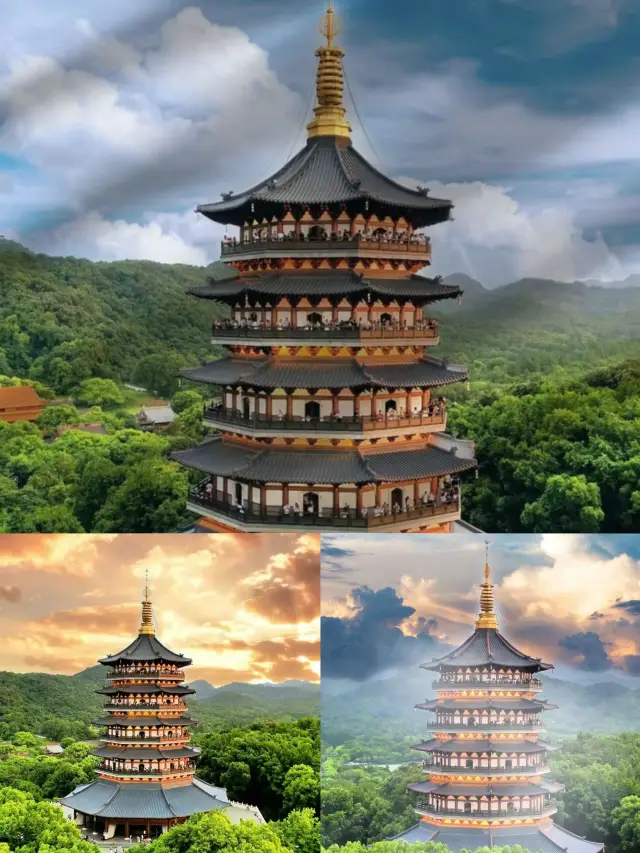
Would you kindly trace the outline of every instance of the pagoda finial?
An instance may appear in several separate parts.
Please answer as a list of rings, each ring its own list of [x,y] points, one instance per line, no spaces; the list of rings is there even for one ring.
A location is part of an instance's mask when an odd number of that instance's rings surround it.
[[[493,592],[494,586],[489,582],[491,571],[489,564],[489,540],[485,541],[485,553],[484,582],[481,586],[480,607],[480,612],[476,624],[476,628],[497,629],[498,625],[497,618],[495,612],[494,596]]]
[[[336,15],[333,3],[329,0],[326,11],[319,28],[327,43],[315,52],[319,60],[316,83],[317,104],[314,110],[314,118],[307,128],[309,139],[322,136],[337,137],[350,140],[351,127],[346,118],[346,109],[344,105],[344,76],[342,64],[344,53],[341,49],[335,46],[335,40],[341,31],[341,24]]]
[[[142,602],[142,618],[139,630],[139,634],[154,635],[155,631],[153,624],[153,614],[152,603],[150,599],[148,579],[148,568],[145,572],[145,580],[144,599]]]

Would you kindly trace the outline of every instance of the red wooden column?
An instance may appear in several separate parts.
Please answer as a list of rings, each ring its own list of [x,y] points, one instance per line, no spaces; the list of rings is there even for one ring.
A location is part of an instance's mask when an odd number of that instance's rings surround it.
[[[332,305],[332,322],[335,322],[334,323],[338,321],[339,311],[338,306],[339,305],[336,304]]]
[[[357,515],[361,517],[363,506],[363,494],[362,487],[358,487],[356,495],[356,505]]]
[[[271,307],[271,325],[273,326],[277,326],[277,310],[275,305]]]
[[[338,515],[340,510],[340,497],[339,486],[334,485],[333,490],[333,509],[334,515]]]
[[[297,305],[294,301],[290,301],[291,309],[291,328],[297,328]]]
[[[272,420],[272,398],[269,394],[266,398],[266,416],[268,420]]]
[[[426,389],[424,390],[423,391],[423,408],[427,406],[428,406],[430,399],[430,389]]]
[[[377,483],[375,489],[376,487],[376,493],[375,500],[376,506],[381,506],[382,504],[382,485],[381,483]]]
[[[414,506],[418,508],[420,501],[420,485],[419,481],[414,481]]]
[[[283,484],[282,489],[282,502],[283,506],[289,503],[289,488],[288,484]]]
[[[332,393],[332,415],[339,415],[339,398],[337,393]]]
[[[232,392],[232,408],[234,412],[236,411],[237,407],[237,395],[238,393],[236,388]]]
[[[266,486],[261,484],[260,489],[260,511],[263,516],[266,512],[267,505],[266,498]]]
[[[291,421],[293,417],[293,395],[290,393],[287,394],[286,413],[286,417],[288,421]]]

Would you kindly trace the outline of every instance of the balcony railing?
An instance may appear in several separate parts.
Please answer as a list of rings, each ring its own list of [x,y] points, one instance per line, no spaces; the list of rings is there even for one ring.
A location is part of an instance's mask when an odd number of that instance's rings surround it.
[[[221,492],[208,493],[204,490],[196,487],[190,491],[189,502],[202,508],[211,510],[247,525],[260,525],[297,526],[325,528],[344,528],[375,529],[404,522],[420,521],[447,515],[460,513],[460,500],[459,495],[452,500],[438,501],[434,504],[416,507],[407,511],[382,515],[374,515],[370,510],[365,517],[352,509],[335,512],[331,510],[322,510],[312,513],[285,512],[284,507],[267,507],[263,509],[260,505],[252,502],[243,502],[241,512],[238,505],[229,501],[228,496]]]
[[[134,679],[139,676],[146,678],[149,677],[161,679],[177,679],[184,680],[185,674],[183,670],[177,670],[172,672],[166,671],[160,671],[146,668],[144,669],[126,669],[120,668],[116,669],[112,668],[107,671],[107,679]]]
[[[98,772],[109,775],[130,776],[173,776],[180,774],[195,773],[195,764],[190,767],[175,768],[173,769],[165,768],[164,770],[154,769],[119,769],[103,767],[98,768]]]
[[[544,725],[540,720],[525,721],[518,723],[502,723],[491,720],[487,722],[479,722],[474,724],[450,723],[439,721],[428,726],[431,731],[485,731],[492,729],[500,731],[525,731],[531,729],[544,729]]]
[[[547,773],[551,768],[548,764],[531,765],[508,768],[504,767],[459,767],[439,764],[431,762],[423,762],[423,769],[434,775],[440,774],[445,775],[474,776],[486,777],[501,776],[535,775]],[[508,751],[517,752],[517,748],[509,750],[505,747],[504,751]],[[463,752],[462,747],[459,751]],[[500,751],[499,747],[496,751]]]
[[[159,737],[131,737],[106,734],[100,737],[101,741],[112,743],[147,744],[159,744],[175,743],[190,740],[190,734]]]
[[[444,426],[446,422],[446,404],[440,403],[431,414],[424,412],[409,416],[383,417],[372,416],[344,417],[332,416],[317,418],[302,416],[287,417],[278,415],[270,417],[253,414],[246,417],[236,410],[215,406],[205,409],[204,417],[208,421],[247,429],[280,432],[294,431],[301,432],[329,432],[333,433],[370,432],[403,428],[418,428],[428,426]]]
[[[348,238],[329,235],[323,238],[316,239],[300,234],[290,234],[277,237],[269,237],[262,240],[251,240],[241,241],[235,240],[223,241],[221,245],[221,257],[249,254],[268,255],[272,253],[283,254],[293,251],[297,254],[306,252],[321,253],[327,251],[331,253],[340,252],[347,254],[374,252],[393,255],[400,254],[417,254],[429,257],[431,252],[430,242],[427,238],[374,240],[358,235]]]
[[[428,325],[408,328],[396,327],[392,325],[379,325],[369,328],[360,327],[347,323],[327,323],[323,325],[309,325],[293,327],[276,326],[266,323],[230,323],[217,322],[212,325],[212,336],[216,339],[241,339],[249,341],[272,340],[292,340],[322,345],[333,340],[348,342],[363,342],[391,340],[402,340],[411,341],[436,339],[440,335],[437,321],[430,321]]]
[[[521,690],[534,689],[538,689],[543,687],[542,680],[534,678],[527,680],[509,680],[505,679],[489,680],[485,680],[481,678],[470,678],[463,680],[434,680],[432,683],[432,688],[445,690],[449,689],[453,690],[476,689],[480,690],[489,689],[517,689]]]
[[[477,810],[441,807],[437,808],[426,801],[419,801],[415,806],[416,810],[427,816],[438,817],[449,817],[453,815],[462,819],[502,820],[541,816],[556,812],[559,804],[554,798],[548,798],[541,808],[516,809],[516,808],[493,810],[486,808]],[[490,801],[496,801],[498,797],[489,797]]]
[[[186,712],[188,707],[184,704],[156,703],[124,703],[110,702],[105,704],[103,709],[106,711],[112,711],[121,712],[133,710],[138,711],[142,710],[147,711],[156,711],[164,713],[169,711],[182,712]]]

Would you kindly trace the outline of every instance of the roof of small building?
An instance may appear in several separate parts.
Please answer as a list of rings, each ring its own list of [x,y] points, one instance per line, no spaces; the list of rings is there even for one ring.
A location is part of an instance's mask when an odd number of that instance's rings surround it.
[[[438,670],[442,667],[456,667],[501,666],[517,670],[521,669],[537,671],[552,669],[552,665],[530,656],[514,647],[498,630],[486,628],[476,628],[473,634],[463,643],[453,651],[442,657],[421,665],[425,670]]]
[[[215,385],[240,385],[247,387],[271,389],[278,388],[313,388],[317,389],[346,388],[385,388],[438,387],[467,380],[468,374],[466,368],[453,367],[440,360],[427,357],[403,364],[363,364],[356,359],[299,359],[284,361],[274,358],[262,358],[246,359],[229,357],[219,359],[196,368],[182,370],[182,375],[189,380]]]
[[[159,405],[157,406],[148,406],[142,408],[138,416],[141,421],[151,423],[157,425],[164,425],[173,423],[177,415],[169,405]]]
[[[464,850],[474,851],[484,847],[521,846],[530,853],[600,853],[604,847],[602,843],[588,841],[551,822],[531,827],[519,827],[473,828],[463,829],[456,827],[439,828],[424,820],[409,829],[395,836],[391,840],[411,843],[431,841],[442,843],[455,853]]]
[[[363,454],[355,450],[343,451],[315,450],[312,454],[303,449],[273,448],[257,450],[226,442],[217,437],[191,450],[175,452],[170,457],[186,467],[219,476],[235,476],[242,480],[261,482],[330,484],[390,482],[459,473],[475,468],[476,461],[457,457],[454,453],[426,445],[418,449]]]
[[[0,408],[29,408],[37,406],[45,405],[46,401],[41,399],[33,387],[26,385],[22,386],[18,386],[0,387]]]
[[[274,174],[242,193],[226,195],[221,202],[201,205],[196,210],[212,220],[224,224],[253,220],[256,206],[264,213],[282,211],[285,205],[298,206],[356,204],[364,210],[367,200],[378,210],[387,207],[399,210],[419,227],[446,221],[453,206],[451,201],[429,197],[428,190],[411,189],[387,177],[371,165],[350,143],[346,145],[335,137],[312,137],[296,155]]]
[[[125,649],[115,654],[99,659],[100,664],[112,665],[121,661],[125,662],[134,661],[174,663],[183,666],[189,666],[192,661],[184,656],[173,652],[161,643],[154,635],[140,634]]]
[[[230,804],[225,789],[210,785],[194,777],[189,784],[164,789],[159,783],[121,784],[103,779],[99,779],[87,785],[80,786],[67,796],[60,799],[60,803],[81,813],[108,818],[168,819],[179,817],[187,817],[198,812],[207,812],[216,809],[226,809]],[[251,812],[247,808],[247,818],[251,820]]]
[[[207,285],[190,289],[189,293],[199,298],[219,300],[233,304],[244,301],[245,296],[307,296],[311,297],[359,295],[363,297],[368,293],[381,297],[417,299],[428,301],[455,298],[463,293],[461,287],[443,284],[439,279],[416,275],[406,279],[392,279],[366,278],[351,271],[293,272],[287,273],[272,273],[250,278],[211,279]]]
[[[64,748],[58,743],[48,743],[46,746],[46,752],[49,754],[61,754],[64,752]]]

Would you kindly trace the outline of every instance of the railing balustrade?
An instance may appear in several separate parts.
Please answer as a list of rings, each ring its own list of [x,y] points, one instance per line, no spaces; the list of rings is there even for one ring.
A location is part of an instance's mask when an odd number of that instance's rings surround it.
[[[448,815],[455,814],[463,818],[469,819],[475,817],[500,819],[506,817],[537,815],[545,814],[552,809],[556,809],[558,804],[556,798],[548,798],[542,807],[536,808],[529,807],[492,809],[488,808],[468,809],[453,808],[445,806],[438,807],[424,800],[416,802],[416,808],[434,815],[443,814]],[[488,795],[488,803],[501,801],[499,797]]]
[[[185,674],[183,670],[162,670],[150,668],[112,668],[107,671],[107,679],[114,679],[134,677],[140,675],[145,675],[156,676],[160,678],[177,678],[184,679]]]
[[[429,505],[424,505],[400,512],[377,515],[370,509],[365,517],[352,508],[337,511],[322,509],[314,513],[285,511],[284,507],[262,507],[257,503],[245,501],[240,505],[231,501],[227,495],[220,491],[208,492],[199,486],[190,490],[189,501],[194,504],[248,524],[259,524],[296,525],[336,528],[376,528],[408,521],[417,521],[460,512],[460,503],[459,494],[452,500],[439,500]]]
[[[466,677],[465,675],[464,679],[458,678],[454,679],[442,678],[433,681],[431,686],[435,689],[453,689],[458,688],[463,689],[468,685],[476,686],[480,689],[488,687],[502,687],[523,689],[532,688],[542,688],[543,684],[541,680],[536,678],[526,679],[493,678],[477,677]]]
[[[430,730],[449,729],[457,731],[461,730],[466,731],[476,729],[481,731],[487,728],[499,728],[505,730],[516,730],[534,728],[544,728],[544,724],[540,721],[536,720],[524,720],[520,722],[501,722],[497,720],[489,720],[485,722],[465,723],[453,723],[442,720],[438,720],[434,723],[429,725]]]
[[[446,424],[446,406],[443,401],[437,405],[430,415],[428,411],[405,416],[361,416],[357,417],[339,416],[328,416],[317,418],[302,416],[284,416],[276,415],[269,417],[259,414],[251,414],[247,417],[239,411],[220,406],[213,406],[205,409],[204,417],[212,421],[254,429],[261,429],[279,431],[289,430],[302,431],[346,432],[353,431],[371,432],[384,429],[409,428],[427,426],[438,426]]]
[[[317,251],[325,249],[333,251],[344,250],[349,253],[354,251],[371,251],[399,253],[417,253],[429,255],[431,251],[430,241],[422,235],[417,238],[376,240],[362,236],[329,235],[318,238],[311,238],[303,234],[283,234],[278,236],[269,236],[263,239],[229,240],[221,242],[221,256],[235,255],[258,251],[307,250]]]
[[[433,774],[444,773],[458,775],[487,776],[501,775],[510,776],[516,776],[522,774],[541,774],[547,772],[550,768],[548,764],[528,765],[512,767],[482,766],[467,767],[424,761],[423,768]],[[505,747],[503,750],[497,749],[494,751],[517,752],[517,749],[509,749]],[[465,752],[461,747],[460,752]]]
[[[216,321],[212,327],[212,337],[219,338],[280,339],[317,340],[321,346],[323,341],[331,338],[344,340],[359,341],[400,339],[413,340],[436,339],[439,334],[438,321],[431,321],[421,327],[402,328],[391,325],[381,325],[369,328],[348,324],[334,324],[295,326],[275,326],[268,323],[249,322],[245,323],[224,322]]]

